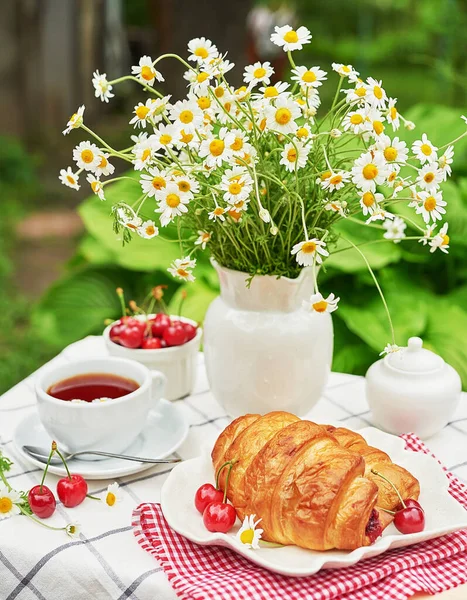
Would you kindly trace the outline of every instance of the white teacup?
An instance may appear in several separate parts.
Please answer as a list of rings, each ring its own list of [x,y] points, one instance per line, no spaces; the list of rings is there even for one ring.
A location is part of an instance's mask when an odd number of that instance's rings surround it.
[[[39,374],[36,383],[36,394],[40,419],[48,434],[67,452],[76,452],[86,450],[96,450],[117,453],[122,453],[131,445],[144,428],[150,410],[156,408],[164,390],[166,379],[162,373],[150,370],[138,362],[124,358],[106,357],[78,361],[59,366],[52,366]],[[68,378],[88,373],[107,373],[136,381],[139,385],[138,389],[124,396],[99,403],[71,402],[52,397],[47,392],[51,385]]]

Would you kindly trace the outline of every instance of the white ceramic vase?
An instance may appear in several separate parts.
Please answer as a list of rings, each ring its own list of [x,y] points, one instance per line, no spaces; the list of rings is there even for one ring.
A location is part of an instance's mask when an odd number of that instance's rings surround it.
[[[331,368],[333,345],[333,331],[331,315],[327,313],[319,314],[303,309],[302,302],[310,298],[314,288],[311,268],[304,268],[297,279],[269,276],[255,276],[247,288],[247,274],[215,265],[220,281],[221,295],[210,304],[204,323],[204,348],[207,372],[212,393],[230,416],[234,418],[247,413],[264,413],[275,410],[284,410],[303,416],[318,402]]]

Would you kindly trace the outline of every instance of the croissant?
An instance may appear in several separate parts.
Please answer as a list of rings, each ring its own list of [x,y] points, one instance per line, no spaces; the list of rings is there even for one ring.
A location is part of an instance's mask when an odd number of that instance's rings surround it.
[[[404,469],[394,464],[386,454],[367,445],[362,436],[346,429],[312,423],[286,412],[276,411],[263,416],[252,414],[237,418],[220,434],[211,453],[215,472],[227,461],[233,462],[229,480],[227,494],[241,520],[250,513],[261,519],[264,539],[286,545],[295,545],[315,550],[340,549],[350,550],[373,543],[392,519],[391,515],[378,511],[376,507],[394,509],[399,501],[392,487],[370,471],[378,470],[396,485],[404,498],[418,498],[419,488],[418,481]],[[218,481],[221,489],[225,489],[227,468],[223,468]]]

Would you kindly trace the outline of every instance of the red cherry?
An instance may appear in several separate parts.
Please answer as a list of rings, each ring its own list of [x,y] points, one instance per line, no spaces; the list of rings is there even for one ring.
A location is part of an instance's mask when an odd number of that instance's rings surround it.
[[[197,333],[197,327],[193,325],[190,323],[183,323],[182,325],[185,332],[187,336],[187,341],[189,341],[195,338]]]
[[[222,503],[223,499],[223,493],[221,490],[217,490],[212,484],[206,483],[201,486],[197,491],[195,495],[195,501],[194,499],[195,506],[202,515],[204,511],[208,504],[215,502]]]
[[[162,348],[162,346],[161,339],[157,337],[148,337],[143,339],[141,346],[142,349],[158,349]]]
[[[409,507],[404,509],[397,511],[394,518],[394,525],[401,533],[406,534],[414,533],[423,531],[425,524],[425,519],[424,512],[422,509],[415,507]]]
[[[88,485],[81,475],[72,474],[70,480],[68,477],[60,479],[57,484],[57,493],[59,498],[66,508],[71,508],[77,506],[83,502],[88,492]]]
[[[121,333],[119,337],[120,344],[125,347],[133,349],[140,347],[142,343],[144,335],[144,330],[138,325],[131,324],[126,326]]]
[[[404,500],[405,506],[411,508],[413,507],[418,508],[423,511],[423,509],[419,502],[417,500],[409,498],[409,499]],[[403,510],[403,508],[402,504],[399,504],[396,510],[397,511]]]
[[[158,313],[155,317],[149,320],[151,324],[152,334],[156,337],[162,337],[164,330],[171,325],[171,321],[169,316],[164,313]]]
[[[47,486],[43,485],[36,485],[28,492],[28,501],[32,511],[37,517],[44,519],[49,518],[55,511],[56,505],[56,501],[53,493]]]
[[[109,336],[112,342],[119,343],[120,336],[125,327],[125,322],[124,324],[123,320],[119,320],[112,326],[109,332]]]
[[[163,338],[166,342],[168,346],[176,346],[183,345],[187,340],[187,335],[184,328],[180,323],[176,325],[172,325],[166,328],[163,333]]]
[[[213,502],[208,504],[203,513],[203,521],[206,528],[211,532],[220,532],[225,533],[231,529],[235,523],[237,514],[234,507],[230,504],[222,502]]]

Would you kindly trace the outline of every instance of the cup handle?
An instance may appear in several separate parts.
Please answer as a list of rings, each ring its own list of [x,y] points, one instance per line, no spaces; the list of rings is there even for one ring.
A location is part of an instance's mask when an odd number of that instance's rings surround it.
[[[162,373],[158,371],[153,371],[152,369],[151,373],[152,381],[152,385],[151,389],[152,399],[157,398],[157,403],[161,399],[165,390],[166,385],[167,381],[167,377]]]

